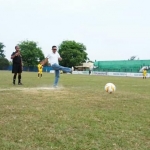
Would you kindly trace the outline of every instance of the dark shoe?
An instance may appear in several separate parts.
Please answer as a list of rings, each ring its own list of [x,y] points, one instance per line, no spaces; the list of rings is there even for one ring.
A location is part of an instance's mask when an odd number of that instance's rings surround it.
[[[22,83],[18,83],[18,85],[24,85]]]

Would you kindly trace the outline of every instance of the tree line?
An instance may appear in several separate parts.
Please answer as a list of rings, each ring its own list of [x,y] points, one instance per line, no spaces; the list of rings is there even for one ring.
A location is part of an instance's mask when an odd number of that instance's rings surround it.
[[[5,56],[5,51],[4,50],[5,46],[1,41],[0,44],[0,70],[2,70],[9,66],[9,62],[7,58]]]
[[[66,40],[68,41],[63,41],[58,47],[58,51],[61,56],[64,59],[60,62],[60,66],[61,65],[68,67],[76,66],[80,65],[88,60],[89,60],[88,55],[86,51],[86,46],[82,43]],[[26,40],[28,41],[23,41],[17,44],[20,48],[20,52],[22,56],[23,64],[24,66],[28,67],[33,66],[37,66],[37,64],[45,58],[44,54],[41,47],[39,47],[37,42]],[[0,69],[2,70],[9,66],[12,63],[6,58],[5,54],[5,50],[3,50],[7,47],[1,42],[0,43]],[[47,63],[46,65],[48,65]]]

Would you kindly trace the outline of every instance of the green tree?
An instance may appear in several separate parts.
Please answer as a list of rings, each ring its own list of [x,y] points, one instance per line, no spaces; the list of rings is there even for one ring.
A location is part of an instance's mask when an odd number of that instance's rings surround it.
[[[41,48],[37,46],[39,45],[35,42],[33,41],[21,41],[19,45],[21,50],[20,51],[21,53],[24,66],[28,66],[26,67],[33,66],[37,66],[37,65],[39,62],[40,61],[44,59],[44,55]]]
[[[4,49],[5,45],[4,44],[0,42],[0,57],[1,57],[5,58]]]
[[[6,58],[2,57],[0,57],[0,70],[4,70],[7,69],[8,65],[9,67],[9,62]]]
[[[80,65],[87,60],[88,60],[87,54],[86,52],[86,48],[82,43],[78,43],[74,41],[64,41],[60,44],[59,49],[60,50],[58,50],[62,58],[62,61],[60,63],[61,65],[69,67]]]

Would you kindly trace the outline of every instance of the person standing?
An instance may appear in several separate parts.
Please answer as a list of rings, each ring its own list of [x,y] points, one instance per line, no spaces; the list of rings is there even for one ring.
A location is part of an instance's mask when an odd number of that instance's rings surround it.
[[[60,70],[67,73],[71,73],[72,75],[73,70],[74,69],[62,66],[59,65],[59,61],[60,61],[63,59],[59,56],[61,55],[57,52],[57,48],[56,46],[52,46],[52,52],[47,56],[45,60],[41,62],[43,66],[49,59],[49,63],[50,62],[52,68],[54,69],[55,73],[54,87],[57,87],[58,85],[58,83],[60,75]]]
[[[146,79],[147,73],[147,69],[144,69],[143,72],[143,79]]]
[[[41,78],[42,77],[43,67],[40,62],[37,67],[38,67],[38,79],[40,77]]]
[[[15,47],[15,52],[13,52],[11,56],[12,62],[12,73],[14,74],[13,79],[13,83],[15,86],[15,83],[17,75],[18,73],[18,85],[22,85],[21,80],[21,75],[22,71],[23,67],[22,69],[23,66],[22,61],[22,57],[20,53],[20,49],[18,45],[16,46]]]

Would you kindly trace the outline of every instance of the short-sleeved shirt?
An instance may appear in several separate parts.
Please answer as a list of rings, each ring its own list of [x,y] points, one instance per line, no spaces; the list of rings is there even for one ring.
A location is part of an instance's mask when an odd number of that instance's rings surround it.
[[[47,57],[48,58],[51,65],[55,64],[59,64],[58,58],[60,58],[60,56],[58,52],[53,53],[52,51]]]
[[[13,64],[21,64],[22,57],[20,56],[15,56],[13,59]],[[15,55],[17,52],[13,52],[11,56]]]

